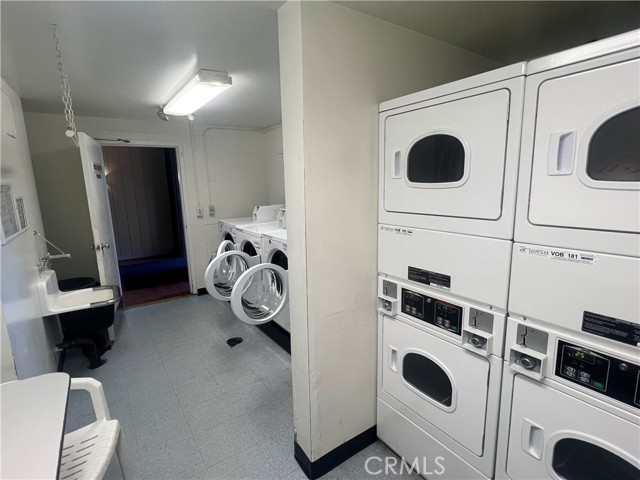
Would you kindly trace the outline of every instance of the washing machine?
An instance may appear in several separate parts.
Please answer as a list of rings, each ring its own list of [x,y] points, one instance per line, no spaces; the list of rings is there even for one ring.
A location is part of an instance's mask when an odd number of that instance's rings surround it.
[[[379,121],[380,157],[379,223],[512,240],[516,192],[526,63],[516,64],[385,102],[380,105]]]
[[[286,241],[286,209],[280,208],[277,216],[277,220],[273,222],[269,222],[241,225],[237,226],[234,231],[235,233],[235,248],[243,251],[252,256],[256,255],[261,256],[262,236],[268,233],[272,236],[284,235]],[[230,245],[227,249],[231,249]]]
[[[485,306],[462,301],[443,292],[418,288],[415,284],[380,276],[378,282],[378,357],[377,436],[424,476],[429,477],[437,469],[443,469],[438,476],[455,479],[490,479],[494,473],[502,366],[505,315]]]
[[[231,296],[234,285],[243,274],[252,267],[261,263],[261,259],[259,255],[250,255],[240,250],[233,248],[223,252],[224,246],[222,243],[218,250],[218,254],[211,259],[205,271],[204,279],[207,292],[213,297],[218,300],[225,301],[230,301]],[[235,246],[231,243],[231,247]]]
[[[637,138],[640,127],[640,30],[632,32],[531,61],[527,66],[524,114],[515,233],[515,240],[519,242],[638,257],[640,253],[640,143]]]
[[[534,321],[538,324],[550,326],[568,334],[579,333],[614,350],[636,356],[640,354],[640,258],[520,243],[514,243],[509,300],[509,313],[512,317]]]
[[[587,338],[581,334],[571,335],[546,325],[540,326],[533,322],[509,318],[506,340],[498,449],[496,467],[496,478],[511,479],[599,480],[603,479],[630,480],[640,478],[640,359],[637,355],[628,355]]]
[[[261,223],[278,222],[278,218],[285,206],[284,204],[275,204],[273,205],[258,205],[254,207],[252,216],[219,220],[219,226],[220,242],[229,241],[235,244],[236,240],[235,228],[247,225],[255,225]]]
[[[378,270],[380,274],[406,282],[417,288],[425,288],[434,292],[442,292],[451,297],[471,303],[476,303],[501,313],[506,313],[508,300],[509,282],[513,243],[507,240],[388,225],[378,225]]]
[[[239,320],[251,325],[260,325],[273,321],[285,330],[290,333],[290,320],[288,294],[288,266],[287,235],[286,230],[281,229],[264,234],[261,239],[261,257],[262,261],[242,274],[233,287],[230,300],[232,311]]]

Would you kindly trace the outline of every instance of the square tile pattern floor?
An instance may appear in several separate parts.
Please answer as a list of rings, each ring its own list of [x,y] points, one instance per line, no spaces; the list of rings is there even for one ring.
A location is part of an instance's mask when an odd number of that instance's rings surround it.
[[[173,301],[119,311],[116,318],[116,341],[111,351],[105,354],[106,364],[96,370],[89,370],[87,361],[81,354],[70,351],[64,369],[73,377],[93,377],[102,382],[112,417],[120,420],[137,478],[154,480],[167,479],[306,479],[294,458],[291,371],[291,358],[259,330],[235,319],[228,305],[206,296],[193,296]],[[367,475],[364,462],[369,456],[390,457],[395,455],[379,441],[323,476],[328,479],[391,478],[420,478],[416,475]],[[74,430],[95,420],[88,393],[73,391],[70,396],[67,417],[67,431]],[[108,479],[122,478],[115,457],[105,474]],[[227,345],[226,339],[239,335],[245,341],[232,348]]]

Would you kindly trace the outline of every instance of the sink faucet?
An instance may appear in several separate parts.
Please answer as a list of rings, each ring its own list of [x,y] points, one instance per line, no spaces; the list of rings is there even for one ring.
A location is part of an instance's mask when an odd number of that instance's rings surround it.
[[[64,254],[51,255],[48,251],[40,260],[38,264],[39,271],[47,270],[51,269],[51,260],[61,258],[71,258],[71,254],[62,253]]]
[[[37,266],[40,271],[47,270],[51,270],[51,262],[53,259],[64,258],[71,258],[70,254],[64,252],[59,248],[46,239],[45,237],[35,230],[34,231],[34,235],[40,236],[48,244],[60,252],[60,254],[51,255],[48,251],[40,259]]]

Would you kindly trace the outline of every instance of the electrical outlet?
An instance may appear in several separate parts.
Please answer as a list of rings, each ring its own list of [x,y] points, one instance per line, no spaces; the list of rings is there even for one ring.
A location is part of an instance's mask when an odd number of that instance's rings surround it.
[[[203,216],[203,209],[199,207],[197,208],[196,209],[196,214],[198,218],[202,218]]]
[[[209,216],[215,216],[215,207],[212,205],[210,205],[209,208]]]

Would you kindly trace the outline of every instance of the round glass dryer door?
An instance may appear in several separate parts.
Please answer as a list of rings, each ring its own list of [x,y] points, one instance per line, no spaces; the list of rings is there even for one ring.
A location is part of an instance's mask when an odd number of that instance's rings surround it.
[[[216,299],[224,301],[229,301],[235,284],[237,280],[260,260],[257,256],[253,257],[243,252],[236,250],[231,250],[218,254],[209,264],[205,272],[205,286],[208,293]]]
[[[288,273],[281,266],[269,263],[262,263],[247,270],[236,282],[231,297],[231,307],[237,318],[250,325],[259,325],[269,322],[278,315],[287,304],[288,300]]]

